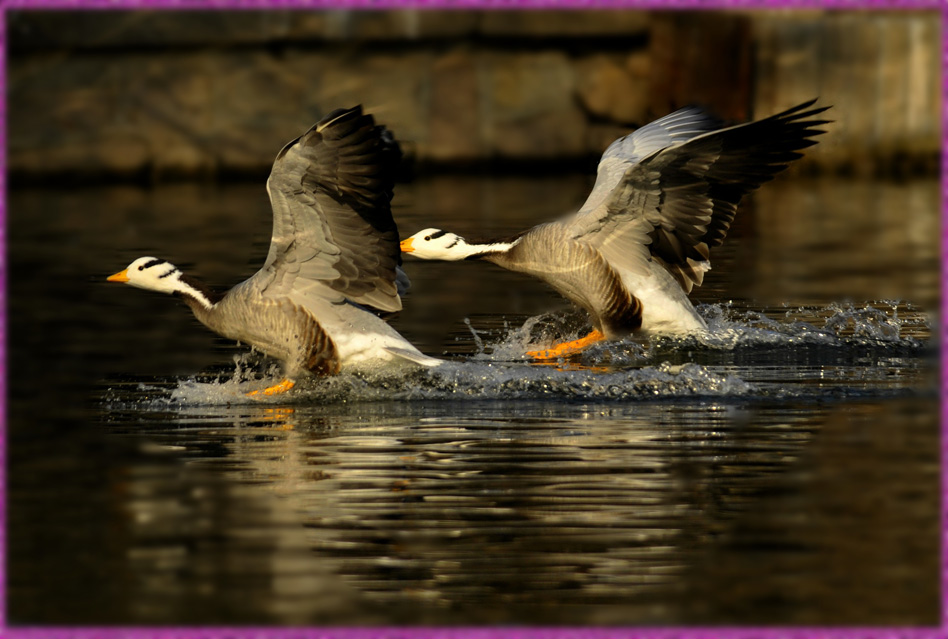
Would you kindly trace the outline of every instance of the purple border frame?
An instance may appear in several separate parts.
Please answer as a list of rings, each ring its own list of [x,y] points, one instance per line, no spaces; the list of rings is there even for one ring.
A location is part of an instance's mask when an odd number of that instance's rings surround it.
[[[948,326],[946,319],[948,292],[948,95],[948,0],[0,0],[0,112],[0,229],[0,361],[4,374],[0,376],[0,399],[3,403],[2,426],[3,444],[0,448],[0,550],[0,593],[5,593],[6,575],[6,370],[7,314],[6,291],[6,12],[11,10],[124,9],[162,8],[179,10],[198,9],[242,10],[291,8],[368,10],[417,8],[424,9],[603,9],[740,10],[776,8],[846,10],[941,10],[942,49],[942,156],[941,167],[942,209],[940,346],[941,350],[941,397],[948,397],[948,364],[944,355]],[[948,456],[948,414],[943,403],[941,448],[942,484],[942,606],[940,627],[737,627],[601,628],[567,627],[533,628],[514,626],[486,627],[381,627],[283,628],[244,626],[238,627],[62,627],[6,626],[6,598],[0,599],[0,637],[15,639],[265,639],[587,639],[679,639],[685,637],[751,639],[855,638],[860,637],[936,639],[948,638],[948,553],[944,552],[948,539],[948,474],[944,473]]]

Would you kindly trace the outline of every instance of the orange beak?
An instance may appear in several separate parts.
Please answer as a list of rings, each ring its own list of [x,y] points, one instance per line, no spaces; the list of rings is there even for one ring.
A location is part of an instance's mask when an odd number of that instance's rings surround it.
[[[107,281],[116,282],[128,282],[129,280],[127,273],[127,269],[112,275],[107,278]]]
[[[400,247],[402,252],[406,253],[410,253],[414,251],[414,248],[412,247],[413,239],[409,238],[400,242]]]

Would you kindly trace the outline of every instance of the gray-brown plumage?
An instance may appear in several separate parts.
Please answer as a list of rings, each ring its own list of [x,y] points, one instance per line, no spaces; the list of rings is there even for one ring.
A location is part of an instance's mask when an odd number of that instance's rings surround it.
[[[605,334],[614,335],[638,329],[642,320],[640,302],[625,289],[620,275],[602,256],[597,250],[586,244],[571,242],[568,230],[560,225],[547,224],[536,227],[529,233],[512,243],[509,250],[498,250],[481,254],[479,258],[507,269],[532,275],[550,283],[565,297],[574,301],[590,314],[593,324]]]
[[[802,156],[800,150],[813,145],[825,120],[815,118],[827,108],[812,108],[813,100],[759,121],[721,128],[720,122],[698,108],[685,108],[649,124],[611,144],[600,161],[596,183],[583,206],[577,212],[555,222],[541,224],[508,241],[473,242],[438,229],[425,229],[402,242],[402,250],[424,259],[482,259],[538,277],[590,313],[593,326],[608,338],[619,337],[640,329],[650,333],[679,334],[707,329],[686,295],[701,282],[709,266],[710,251],[724,241],[742,198]]]
[[[388,132],[358,107],[330,113],[300,137],[286,145],[277,155],[267,185],[273,211],[273,230],[270,248],[262,269],[223,295],[217,295],[164,260],[144,257],[108,279],[181,296],[202,323],[223,336],[246,343],[283,362],[289,379],[306,372],[318,375],[333,374],[347,368],[375,368],[395,361],[434,366],[440,361],[423,355],[379,317],[402,309],[400,295],[409,282],[402,271],[397,229],[390,208],[399,148]]]

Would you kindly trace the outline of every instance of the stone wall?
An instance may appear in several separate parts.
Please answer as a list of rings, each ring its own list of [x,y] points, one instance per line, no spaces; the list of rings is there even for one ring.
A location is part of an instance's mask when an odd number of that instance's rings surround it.
[[[330,11],[150,12],[138,11],[11,12],[8,16],[8,162],[13,178],[151,179],[265,172],[279,148],[333,108],[361,103],[393,131],[420,168],[548,170],[552,167],[590,167],[611,139],[687,103],[699,103],[734,121],[764,116],[812,97],[834,106],[832,134],[811,155],[810,167],[871,172],[935,169],[940,146],[939,21],[937,12],[871,13],[822,12],[656,13],[632,11]]]

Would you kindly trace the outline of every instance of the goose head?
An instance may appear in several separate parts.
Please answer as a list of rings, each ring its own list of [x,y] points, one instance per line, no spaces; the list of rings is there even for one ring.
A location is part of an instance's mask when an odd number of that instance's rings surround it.
[[[164,260],[152,257],[142,257],[135,260],[124,270],[108,277],[107,281],[126,283],[136,287],[170,294],[180,290],[182,283],[180,279],[182,273],[177,267]]]
[[[147,256],[136,259],[124,270],[108,277],[107,281],[125,283],[140,288],[170,294],[176,294],[194,302],[207,309],[211,309],[221,297],[193,278],[185,275],[176,266],[162,259]]]
[[[401,251],[422,259],[454,261],[464,259],[477,252],[465,239],[453,233],[434,228],[427,228],[400,242]]]

